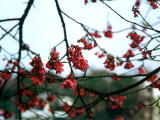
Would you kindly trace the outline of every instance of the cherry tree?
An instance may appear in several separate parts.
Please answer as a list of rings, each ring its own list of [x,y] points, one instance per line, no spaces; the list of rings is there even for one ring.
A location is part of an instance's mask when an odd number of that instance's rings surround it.
[[[15,113],[8,108],[6,109],[0,108],[0,115],[6,118],[10,118],[14,116],[18,119],[22,120],[22,113],[33,108],[41,109],[45,107],[48,102],[49,106],[48,112],[53,115],[49,118],[54,120],[57,101],[61,101],[61,110],[65,112],[68,116],[68,118],[75,118],[79,116],[83,116],[87,119],[94,119],[96,116],[94,110],[99,103],[106,102],[106,108],[115,109],[125,108],[124,104],[127,99],[129,94],[131,95],[142,91],[146,89],[159,89],[160,87],[159,75],[158,74],[160,70],[159,57],[160,42],[159,37],[160,37],[159,22],[157,18],[157,22],[148,21],[147,17],[149,16],[155,15],[154,12],[159,10],[160,0],[134,0],[131,10],[133,11],[126,13],[131,15],[134,17],[133,21],[126,18],[122,15],[114,8],[110,6],[110,0],[81,0],[85,7],[94,4],[101,4],[111,11],[113,15],[118,16],[119,20],[122,20],[131,26],[128,29],[120,25],[118,30],[114,29],[114,25],[110,19],[107,24],[106,29],[100,30],[86,25],[65,12],[63,10],[58,0],[54,0],[57,12],[61,25],[64,39],[50,49],[50,53],[45,57],[49,59],[45,64],[41,58],[41,54],[36,51],[33,51],[25,41],[25,37],[24,35],[25,31],[24,27],[26,19],[30,16],[30,11],[32,7],[36,7],[35,0],[28,0],[25,5],[24,11],[18,18],[6,18],[0,19],[0,28],[2,33],[0,40],[5,42],[5,38],[10,37],[18,44],[18,49],[15,54],[12,54],[9,48],[6,48],[0,45],[0,49],[3,54],[3,61],[0,63],[6,63],[4,68],[0,68],[0,100],[4,101],[8,99],[12,99],[10,104],[14,104],[17,108],[18,114]],[[93,78],[97,78],[97,80],[101,78],[107,78],[118,83],[122,78],[139,78],[136,82],[119,89],[107,91],[101,91],[82,83]],[[101,45],[99,41],[112,40],[116,36],[125,32],[128,34],[123,34],[126,38],[129,44],[125,47],[129,49],[124,53],[118,56],[112,54],[112,50],[108,50],[103,46]],[[90,61],[85,56],[85,51],[91,52],[90,56],[96,56],[99,61],[103,61],[102,64],[105,71],[110,72],[110,74],[90,75],[87,73],[91,68]],[[66,23],[66,19],[79,25],[84,33],[85,34],[72,43],[68,38]],[[160,108],[159,103],[159,97],[149,104],[146,104],[142,102],[135,105],[131,105],[130,109],[140,110],[151,106]],[[52,89],[52,86],[56,86],[58,90],[70,91],[66,96],[73,96],[73,103],[69,104],[62,99],[59,92]],[[13,82],[16,89],[10,93],[4,95],[4,91],[8,89],[8,83]],[[127,113],[119,114],[111,118],[114,120],[124,120]],[[153,69],[147,69],[145,62],[150,61],[149,63],[158,65]],[[45,100],[39,97],[40,91],[46,94]],[[116,72],[121,69],[125,70],[127,74],[123,75]],[[145,13],[141,10],[144,4],[149,7]],[[24,65],[22,61],[27,58],[30,58],[30,62]],[[75,71],[81,71],[82,75],[78,76]],[[67,72],[69,75],[61,76],[63,72]],[[64,51],[57,49],[59,46],[63,47]],[[37,118],[43,118],[43,115],[37,115]],[[147,85],[143,86],[141,85],[147,82]],[[156,13],[156,18],[160,17]],[[96,53],[92,54],[93,53],[96,49]],[[10,27],[5,28],[6,25]],[[30,66],[30,69],[26,66]]]

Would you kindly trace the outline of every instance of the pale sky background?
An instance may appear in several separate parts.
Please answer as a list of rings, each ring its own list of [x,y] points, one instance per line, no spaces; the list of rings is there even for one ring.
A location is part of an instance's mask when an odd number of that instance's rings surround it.
[[[40,55],[45,65],[47,62],[50,50],[58,43],[63,39],[63,33],[61,24],[56,8],[54,0],[35,0],[34,5],[30,11],[24,25],[24,42],[30,46],[30,49],[40,54]],[[106,29],[108,20],[113,27],[113,31],[117,31],[126,28],[131,27],[131,24],[126,22],[110,10],[103,4],[99,2],[95,3],[89,3],[86,5],[84,5],[84,0],[59,0],[60,6],[62,10],[75,19],[84,24],[92,28],[102,31]],[[132,30],[128,30],[128,31],[112,35],[115,36],[111,39],[106,38],[104,39],[98,39],[97,42],[110,53],[117,56],[118,55],[122,56],[128,49],[129,47],[130,40],[126,38],[126,35]],[[24,9],[25,9],[27,0],[1,0],[0,15],[0,19],[20,17],[23,13]],[[133,18],[132,7],[136,0],[114,0],[106,3],[110,5],[118,12],[127,19],[138,22],[142,21],[138,18]],[[69,44],[77,44],[76,41],[82,37],[85,33],[81,27],[81,26],[74,22],[64,16],[65,21],[66,25],[68,40]],[[93,54],[99,50],[95,49],[92,51],[87,51],[83,53],[84,57],[88,60],[90,66],[96,68],[100,69],[105,68],[103,64],[104,60],[100,60]],[[16,53],[18,50],[18,43],[13,40],[9,35],[4,39],[0,41],[0,45],[12,53]],[[157,15],[160,11],[159,8],[150,13],[147,19],[150,23],[154,23],[154,22],[158,21]],[[146,1],[141,5],[140,10],[144,16],[147,11],[149,6]],[[65,49],[65,43],[56,48],[58,52],[59,50],[61,56],[63,56]],[[0,23],[3,27],[9,29],[9,27],[15,23],[13,22],[7,22],[5,23]],[[31,60],[28,58],[23,61],[27,67],[31,67],[28,64]],[[115,68],[118,73],[124,73],[125,71],[119,68]],[[0,55],[0,59],[4,58],[5,53],[1,51]],[[0,68],[4,67],[2,61],[0,64]],[[0,35],[3,35],[5,33],[0,30]],[[67,75],[69,73],[64,71],[63,75]],[[64,69],[67,70],[69,66],[65,66]],[[11,33],[15,35],[15,30]],[[79,73],[81,71],[75,70]],[[25,57],[25,51],[23,55]]]

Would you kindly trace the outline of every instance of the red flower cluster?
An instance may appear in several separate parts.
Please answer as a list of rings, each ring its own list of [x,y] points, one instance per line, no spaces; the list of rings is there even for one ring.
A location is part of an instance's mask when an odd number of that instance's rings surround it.
[[[134,67],[134,66],[131,62],[127,62],[124,67],[126,69],[130,69]]]
[[[134,17],[138,17],[139,10],[137,9],[139,8],[136,8],[133,6],[132,10],[134,14]]]
[[[18,105],[19,106],[18,109],[24,112],[29,109],[31,108],[35,108],[38,104],[39,103],[39,99],[37,98],[35,94],[34,95],[31,91],[25,90],[18,95],[20,96],[22,101],[18,101],[20,100],[17,98],[14,99],[17,106]]]
[[[139,7],[141,3],[140,0],[137,0],[135,4],[136,7]]]
[[[127,53],[124,54],[123,57],[127,58],[135,56],[134,55],[134,54],[132,50],[130,48],[127,52]]]
[[[47,95],[47,100],[50,102],[54,100],[55,100],[55,96],[51,95],[49,95],[48,97]]]
[[[79,95],[82,96],[86,96],[87,94],[86,90],[82,88],[80,88],[79,91]],[[76,96],[78,96],[78,90],[76,88],[75,91],[74,91]]]
[[[111,29],[112,31],[112,26],[108,26],[108,27],[107,31],[103,31],[105,37],[110,38],[114,37],[113,36],[112,32]]]
[[[92,98],[94,98],[96,96],[95,93],[90,93],[89,97],[90,96]]]
[[[43,66],[43,64],[40,57],[38,56],[34,56],[36,57],[32,58],[32,62],[30,62],[30,65],[34,68],[32,68],[31,72],[33,75],[34,76],[30,79],[33,81],[33,84],[40,85],[44,82],[45,78],[45,75],[46,71]]]
[[[4,81],[10,79],[12,76],[12,74],[8,73],[5,71],[4,71],[0,73],[0,89]]]
[[[93,33],[90,34],[96,38],[101,38],[101,35],[97,32],[99,31],[96,31]]]
[[[139,10],[138,10],[140,6],[141,3],[140,0],[137,0],[132,9],[132,10],[134,13],[134,17],[138,17],[138,14],[136,13],[139,13]]]
[[[120,95],[120,96],[109,97],[109,100],[113,101],[111,103],[111,108],[114,109],[118,108],[123,106],[123,102],[126,98],[126,96],[124,96]]]
[[[73,74],[72,74],[67,77],[69,78],[65,78],[67,79],[59,86],[62,88],[68,89],[71,88],[74,90],[76,89],[77,83],[76,79],[75,79]]]
[[[146,58],[151,56],[151,51],[147,50],[143,50],[145,51],[142,51],[142,55],[144,59],[148,59]]]
[[[39,109],[43,109],[46,105],[48,103],[43,100],[43,99],[39,99],[39,101],[37,106]]]
[[[102,58],[105,57],[105,54],[103,53],[100,54],[97,52],[94,54],[98,56],[98,58]]]
[[[155,1],[156,0],[148,0],[146,1],[150,2],[150,4],[154,10],[155,9],[159,7],[158,6]]]
[[[83,114],[85,112],[85,108],[73,108],[71,109],[71,107],[70,106],[64,105],[64,106],[62,106],[62,109],[63,111],[68,112],[69,111],[68,115],[69,115],[70,117],[74,117],[78,115],[80,115]],[[71,110],[70,109],[71,109]],[[70,110],[70,111],[69,110]]]
[[[132,43],[130,45],[131,48],[134,48],[141,47],[139,46],[142,41],[143,41],[144,37],[143,35],[142,37],[135,32],[132,32],[130,33],[126,36],[131,38],[129,39],[132,39]]]
[[[155,82],[150,86],[154,88],[159,88],[160,91],[160,82],[158,81]]]
[[[141,68],[138,68],[139,75],[140,74],[146,74],[146,73],[145,69],[140,67]]]
[[[50,69],[52,69],[56,71],[56,75],[58,73],[60,73],[64,71],[62,67],[63,67],[63,65],[59,60],[59,54],[60,53],[56,52],[53,48],[50,54],[50,60],[47,62],[46,67]]]
[[[105,67],[106,68],[111,70],[112,72],[115,68],[115,66],[114,57],[110,55],[108,55],[106,61],[103,63],[106,64]]]
[[[13,72],[17,69],[15,68],[19,66],[19,62],[15,62],[11,60],[8,60],[7,65],[6,63],[6,67],[9,71],[10,70]],[[7,67],[8,67],[9,68],[7,68]]]
[[[159,78],[160,77],[156,74],[152,75],[150,78],[149,77],[147,81],[149,82],[153,82]]]
[[[96,43],[92,44],[93,43],[89,43],[84,39],[86,38],[82,38],[76,42],[80,43],[80,42],[84,44],[83,50],[84,49],[89,50],[97,46]]]
[[[6,80],[7,80],[11,78],[12,76],[12,74],[8,73],[5,71],[4,71],[0,73],[0,80],[3,80],[1,79]]]
[[[84,71],[89,68],[89,66],[87,62],[85,61],[84,57],[83,57],[81,52],[82,48],[77,45],[75,46],[76,45],[72,45],[68,51],[69,57],[68,56],[68,61],[73,63],[73,67],[76,69],[78,69]]]

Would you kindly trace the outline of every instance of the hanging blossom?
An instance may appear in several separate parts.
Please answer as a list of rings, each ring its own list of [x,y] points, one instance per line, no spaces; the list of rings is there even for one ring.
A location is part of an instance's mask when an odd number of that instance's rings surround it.
[[[81,43],[83,43],[84,46],[83,49],[88,50],[90,50],[97,46],[97,45],[94,41],[94,43],[89,41],[87,42],[85,38],[82,38],[76,42]],[[89,44],[89,42],[90,42],[90,43]]]
[[[158,6],[155,1],[156,0],[148,0],[146,1],[150,2],[150,4],[154,10],[155,9],[159,7]]]
[[[101,58],[105,57],[105,54],[103,53],[99,54],[101,53],[96,52],[95,55],[99,57],[97,58]]]
[[[118,95],[120,96],[109,97],[109,100],[112,101],[111,104],[111,108],[114,109],[119,108],[123,106],[123,102],[126,98],[126,96]]]
[[[114,70],[116,66],[115,65],[115,61],[113,56],[109,55],[108,54],[106,61],[104,62],[105,66],[105,68],[110,69],[112,72]]]
[[[64,88],[66,89],[73,88],[71,89],[75,90],[77,86],[77,82],[75,78],[74,79],[74,74],[72,72],[66,79],[62,84],[61,82],[60,88]]]
[[[76,107],[71,108],[71,107],[65,104],[62,106],[62,111],[66,111],[64,112],[68,113],[68,116],[73,117],[71,118],[78,116],[76,115],[80,115],[84,113],[85,112],[85,108],[84,107],[80,108],[74,108]]]
[[[147,73],[145,69],[141,67],[139,68],[138,69],[139,74],[146,74]]]
[[[150,78],[149,77],[147,81],[149,82],[153,82],[158,79],[159,79],[159,76],[156,74],[152,75]]]
[[[144,36],[142,36],[142,37],[135,32],[131,32],[126,36],[129,37],[132,41],[132,43],[130,45],[131,48],[139,48],[140,47],[140,43],[144,40]]]
[[[90,34],[96,38],[101,38],[102,37],[98,32],[97,30],[93,33]]]
[[[59,60],[59,54],[60,53],[56,52],[53,48],[50,54],[50,58],[46,65],[47,68],[52,69],[56,71],[56,74],[61,73],[64,71],[62,67],[63,67],[63,65]]]
[[[138,10],[140,6],[141,2],[140,0],[137,0],[134,5],[132,9],[133,13],[134,13],[134,17],[138,17],[139,10]]]
[[[45,78],[45,75],[46,71],[43,66],[43,64],[40,57],[39,56],[35,56],[32,60],[32,62],[30,62],[30,65],[33,67],[31,71],[31,75],[32,73],[33,75],[31,79],[33,82],[33,84],[40,85],[44,82]]]
[[[81,70],[85,72],[86,70],[87,68],[88,70],[89,66],[88,64],[82,55],[82,51],[81,53],[82,49],[82,47],[77,46],[79,45],[74,46],[76,45],[72,45],[68,51],[68,53],[69,57],[67,58],[69,62],[72,62],[73,63],[73,67],[76,69],[77,69]]]
[[[105,37],[110,38],[114,37],[113,36],[112,31],[112,26],[109,25],[106,31],[103,31]]]
[[[17,96],[14,100],[16,104],[17,106],[18,104],[18,109],[24,112],[27,110],[32,109],[30,108],[34,108],[38,105],[39,101],[39,100],[35,94],[28,90],[24,90],[23,92],[19,93],[20,98],[21,96],[21,100],[20,102]]]
[[[9,80],[12,76],[12,74],[8,73],[6,72],[8,71],[4,71],[0,73],[0,89],[2,87],[3,83],[5,80]]]
[[[123,57],[127,58],[135,56],[134,55],[134,54],[132,50],[130,48],[127,52],[127,53],[124,54]]]
[[[74,92],[76,96],[80,95],[81,96],[86,96],[87,94],[86,90],[82,88],[80,88],[78,93],[78,89],[74,89],[76,90]]]
[[[3,80],[7,80],[11,78],[12,76],[12,74],[8,73],[6,72],[8,71],[4,71],[0,73],[0,80],[3,79]]]
[[[124,67],[126,69],[130,69],[134,67],[135,66],[131,63],[133,62],[127,62]]]

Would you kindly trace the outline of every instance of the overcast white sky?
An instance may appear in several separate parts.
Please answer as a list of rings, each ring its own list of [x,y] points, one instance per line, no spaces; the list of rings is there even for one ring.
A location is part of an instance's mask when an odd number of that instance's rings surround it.
[[[44,63],[46,63],[48,59],[49,53],[52,48],[63,39],[63,33],[60,20],[57,12],[54,0],[35,0],[34,5],[31,10],[25,22],[24,29],[24,42],[28,44],[32,50],[40,54]],[[107,26],[107,22],[108,20],[113,27],[113,31],[117,31],[126,28],[131,27],[131,24],[127,23],[111,11],[105,6],[102,3],[98,2],[96,4],[92,3],[88,3],[87,5],[84,5],[84,0],[59,0],[60,6],[62,10],[72,17],[90,27],[98,30],[103,31]],[[132,30],[130,30],[119,34],[114,34],[113,39],[100,39],[96,41],[109,52],[115,55],[120,55],[124,54],[129,47],[128,45],[130,42],[126,37],[127,33]],[[1,0],[0,15],[0,19],[20,17],[23,13],[24,8],[25,9],[27,0]],[[115,0],[107,3],[110,5],[117,11],[127,19],[140,22],[139,18],[134,18],[131,10],[135,0]],[[81,38],[84,34],[84,32],[80,25],[77,24],[64,16],[66,25],[67,31],[68,40],[70,44],[77,44],[76,41]],[[84,53],[84,57],[89,61],[90,66],[98,68],[104,68],[103,61],[99,61],[99,59],[93,54],[98,50],[92,50],[94,51]],[[18,45],[11,37],[7,36],[6,38],[0,41],[0,45],[12,53],[16,53],[18,49]],[[157,13],[160,12],[158,8],[155,13],[151,13],[151,16],[148,17],[148,21],[157,21]],[[142,13],[146,13],[149,7],[149,5],[145,3],[141,5]],[[63,44],[57,48],[57,51],[63,52],[59,54],[62,56],[65,50],[65,44]],[[7,28],[14,24],[14,22],[9,23],[1,24],[4,28]],[[0,55],[0,59],[4,58],[5,53],[3,51]],[[25,59],[26,66],[28,66],[27,64],[31,59]],[[0,29],[0,35],[5,34]],[[3,66],[1,61],[0,68]],[[11,33],[13,34],[16,32],[14,31]]]

